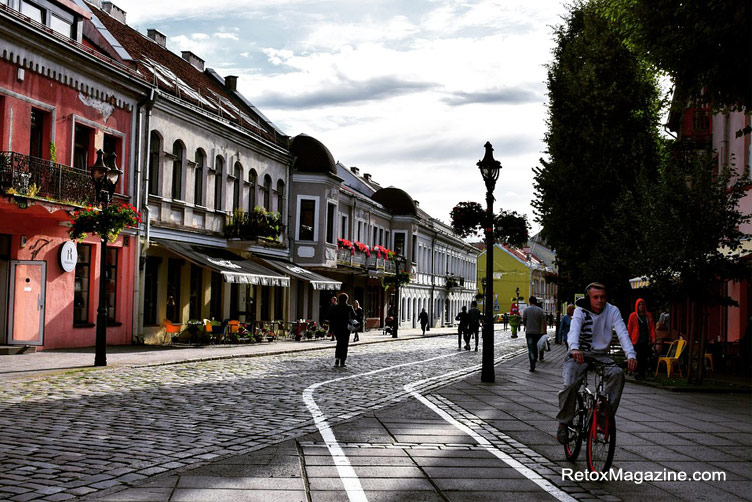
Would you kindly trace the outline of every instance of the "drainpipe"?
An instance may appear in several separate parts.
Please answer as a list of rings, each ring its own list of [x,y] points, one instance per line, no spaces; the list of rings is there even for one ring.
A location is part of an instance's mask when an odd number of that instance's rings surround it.
[[[436,263],[435,264],[436,258],[435,245],[436,241],[437,233],[435,226],[434,226],[432,239],[431,254],[431,279],[430,302],[429,306],[430,308],[429,313],[432,325],[434,322],[433,310],[435,302],[435,281],[436,269],[435,271]]]
[[[141,226],[136,229],[136,247],[137,265],[134,271],[134,289],[133,293],[134,317],[134,342],[143,342],[143,302],[141,296],[145,286],[145,276],[141,265],[144,254],[148,248],[150,217],[148,206],[149,169],[150,147],[150,123],[151,111],[157,98],[156,89],[152,88],[148,96],[138,103],[138,114],[136,138],[137,145],[134,160],[136,181],[135,185],[136,197],[136,207],[143,215],[142,219],[145,223],[145,243],[141,242]],[[146,136],[145,153],[144,181],[141,183],[141,135],[145,132]]]

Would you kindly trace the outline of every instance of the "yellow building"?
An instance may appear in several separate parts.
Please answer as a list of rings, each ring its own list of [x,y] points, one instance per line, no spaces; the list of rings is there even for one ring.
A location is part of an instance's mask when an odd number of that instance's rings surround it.
[[[527,303],[528,298],[532,295],[539,299],[539,304],[545,312],[555,314],[556,296],[554,284],[548,284],[545,280],[546,273],[554,272],[541,259],[531,252],[529,248],[514,248],[504,245],[496,244],[494,248],[493,287],[494,299],[493,314],[508,313],[518,288],[523,305]],[[486,252],[484,249],[478,257],[477,267],[478,275],[478,285],[482,285],[482,280],[486,275]]]

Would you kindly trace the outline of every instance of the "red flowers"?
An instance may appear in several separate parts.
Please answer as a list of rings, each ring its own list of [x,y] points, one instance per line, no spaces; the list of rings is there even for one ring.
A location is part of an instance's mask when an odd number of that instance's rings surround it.
[[[72,239],[81,240],[90,233],[105,237],[111,241],[116,240],[120,232],[126,227],[132,227],[138,225],[142,220],[140,214],[133,205],[125,203],[120,205],[114,204],[106,205],[101,209],[95,208],[91,205],[82,210],[74,212],[71,220],[72,224],[69,234]]]

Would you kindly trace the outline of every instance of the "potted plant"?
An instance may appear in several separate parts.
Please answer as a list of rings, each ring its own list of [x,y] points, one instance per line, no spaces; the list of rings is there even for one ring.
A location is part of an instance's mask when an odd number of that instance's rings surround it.
[[[132,204],[109,204],[100,209],[96,208],[91,205],[78,211],[74,211],[71,221],[72,223],[69,234],[72,239],[80,241],[90,233],[96,234],[103,238],[107,238],[110,242],[114,242],[125,227],[133,227],[141,223],[141,215]]]

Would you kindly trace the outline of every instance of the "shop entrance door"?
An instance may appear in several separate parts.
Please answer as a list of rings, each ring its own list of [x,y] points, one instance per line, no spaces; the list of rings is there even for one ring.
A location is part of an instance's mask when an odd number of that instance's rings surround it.
[[[45,306],[46,262],[42,261],[24,261],[12,260],[10,274],[10,289],[8,339],[8,344],[27,345],[43,345]]]

